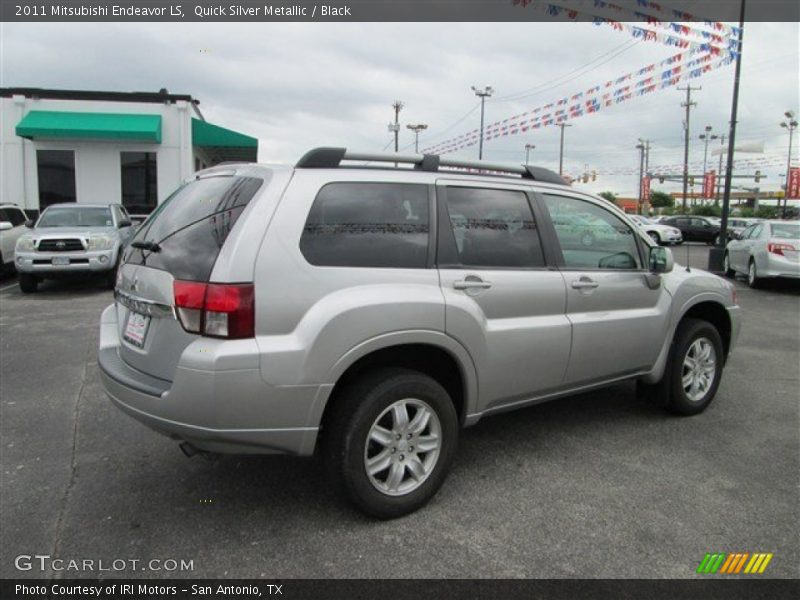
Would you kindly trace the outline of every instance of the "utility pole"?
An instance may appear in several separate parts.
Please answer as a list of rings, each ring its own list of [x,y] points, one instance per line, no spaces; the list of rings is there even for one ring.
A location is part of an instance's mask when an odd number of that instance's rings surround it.
[[[718,272],[722,269],[723,257],[727,240],[728,215],[730,206],[730,196],[731,192],[736,131],[737,122],[739,93],[741,74],[741,67],[743,51],[744,27],[746,4],[746,0],[740,0],[740,17],[738,43],[738,52],[736,56],[736,63],[732,105],[728,138],[727,159],[725,178],[725,184],[718,246],[713,247],[709,253],[708,270]]]
[[[413,131],[415,135],[415,152],[417,155],[419,151],[418,146],[418,142],[419,132],[427,129],[428,125],[420,123],[421,124],[407,124],[407,128]]]
[[[396,100],[392,105],[395,115],[395,120],[393,125],[390,125],[390,129],[394,131],[394,148],[396,154],[399,150],[399,114],[402,109],[404,105],[402,101]]]
[[[722,150],[720,153],[718,170],[717,173],[717,188],[715,200],[715,206],[719,206],[719,201],[721,198],[721,193],[723,185],[722,177],[723,161],[724,152]],[[719,136],[721,143],[721,147],[725,147],[726,137],[727,136],[723,134]]]
[[[563,175],[563,168],[564,146],[564,131],[565,127],[571,127],[572,125],[562,122],[557,125],[561,128],[560,137],[560,141],[559,164],[559,175]]]
[[[485,100],[492,95],[494,90],[491,86],[486,86],[483,88],[477,88],[473,85],[471,88],[476,96],[480,97],[481,103],[480,131],[479,144],[479,160],[482,159],[483,145],[484,120]]]
[[[787,120],[780,123],[780,127],[787,129],[789,133],[789,146],[787,162],[787,167],[784,200],[782,214],[782,218],[786,219],[786,215],[789,192],[789,187],[791,176],[791,166],[792,152],[793,134],[798,125],[798,121],[795,120],[793,111],[786,111],[784,114]]]
[[[638,195],[638,201],[637,206],[639,215],[643,214],[644,191],[643,178],[644,180],[645,149],[645,145],[641,138],[635,148],[639,150],[640,158],[639,180]]]
[[[649,174],[649,160],[651,140],[638,138],[639,144],[637,148],[641,146],[642,158],[642,163],[640,167],[640,179],[641,201],[641,206],[642,214],[647,215],[649,214],[649,199],[645,197],[643,179]]]
[[[534,149],[535,149],[536,146],[532,144],[526,143],[528,144],[525,144],[526,155],[525,164],[526,166],[529,165],[529,159],[530,151]]]
[[[689,173],[689,154],[690,132],[690,113],[691,107],[696,106],[697,103],[691,101],[691,92],[701,90],[701,87],[694,88],[689,84],[684,88],[678,87],[678,91],[686,91],[686,101],[680,105],[686,108],[684,125],[685,135],[684,163],[683,176],[683,211],[686,212],[687,204],[688,183]]]

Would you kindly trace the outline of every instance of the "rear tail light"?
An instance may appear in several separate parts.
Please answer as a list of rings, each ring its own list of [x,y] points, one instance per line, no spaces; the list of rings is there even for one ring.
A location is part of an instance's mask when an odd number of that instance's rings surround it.
[[[204,283],[175,280],[174,285],[174,299],[177,316],[186,331],[212,337],[218,337],[231,339],[254,337],[254,289],[252,284],[230,284]]]
[[[771,242],[767,244],[768,252],[773,253],[777,255],[784,256],[784,251],[795,251],[796,249],[793,245],[784,243],[773,243]]]

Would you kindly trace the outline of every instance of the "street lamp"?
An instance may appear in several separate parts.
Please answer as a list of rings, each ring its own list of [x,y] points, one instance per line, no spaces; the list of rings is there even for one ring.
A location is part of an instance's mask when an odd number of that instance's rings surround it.
[[[413,131],[415,135],[415,153],[419,153],[418,146],[418,140],[419,132],[427,129],[428,125],[420,123],[421,124],[407,124],[407,128]]]
[[[708,147],[710,141],[715,140],[719,138],[719,136],[711,134],[712,126],[705,126],[705,133],[700,135],[699,138],[700,140],[704,141],[704,161],[703,174],[705,175],[707,171],[707,167]]]
[[[492,95],[494,91],[491,86],[486,86],[482,88],[478,88],[474,86],[470,86],[472,90],[481,100],[480,136],[479,141],[479,159],[482,159],[483,140],[484,120],[485,100]]]
[[[526,159],[525,161],[526,167],[529,163],[529,159],[530,151],[536,148],[536,146],[532,144],[526,143],[525,146],[526,155]]]
[[[559,163],[559,175],[563,175],[563,168],[564,146],[564,131],[566,127],[570,127],[573,126],[562,121],[562,122],[557,125],[561,128],[560,135]]]
[[[794,117],[794,111],[786,111],[784,114],[787,120],[780,123],[780,127],[787,129],[789,133],[789,146],[787,162],[787,167],[785,189],[782,217],[785,218],[788,201],[791,170],[791,162],[792,152],[793,134],[798,125],[798,121]]]

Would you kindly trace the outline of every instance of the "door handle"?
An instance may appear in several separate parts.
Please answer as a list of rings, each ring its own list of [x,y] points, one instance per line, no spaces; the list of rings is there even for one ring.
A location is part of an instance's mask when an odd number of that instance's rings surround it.
[[[483,289],[487,289],[492,287],[492,283],[490,282],[477,279],[468,279],[466,280],[455,281],[453,284],[453,287],[458,290]]]
[[[594,289],[598,287],[599,283],[595,281],[588,277],[582,277],[578,279],[571,282],[571,288],[580,290],[584,289]]]

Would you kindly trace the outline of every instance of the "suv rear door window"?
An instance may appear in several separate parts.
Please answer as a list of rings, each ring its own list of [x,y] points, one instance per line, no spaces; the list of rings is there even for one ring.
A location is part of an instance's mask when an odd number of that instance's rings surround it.
[[[456,255],[461,266],[467,267],[512,268],[530,268],[543,267],[545,263],[536,223],[525,193],[521,191],[467,187],[447,187],[445,192],[446,204],[456,248]]]
[[[263,183],[263,179],[241,176],[213,176],[192,181],[181,187],[159,206],[141,226],[133,242],[153,242],[161,248],[156,252],[129,247],[123,260],[128,263],[139,264],[167,271],[177,279],[200,281],[208,281],[216,259],[227,237],[240,215]]]
[[[319,266],[337,266],[391,268],[426,268],[429,243],[429,198],[427,186],[418,184],[380,183],[328,183],[319,192],[309,213],[300,241],[300,250],[309,263]]]

